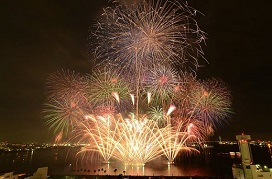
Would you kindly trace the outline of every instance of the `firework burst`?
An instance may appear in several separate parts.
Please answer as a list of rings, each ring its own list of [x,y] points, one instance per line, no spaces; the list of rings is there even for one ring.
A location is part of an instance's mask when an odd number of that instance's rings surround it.
[[[46,93],[47,91],[48,98],[58,98],[58,99],[62,98],[71,97],[71,96],[75,98],[86,98],[85,94],[87,85],[86,78],[78,73],[68,70],[62,70],[54,73],[50,75],[47,81],[46,88],[47,88]]]
[[[96,43],[94,43],[95,55],[104,62],[114,64],[126,71],[128,70],[134,74],[136,69],[150,67],[157,63],[164,64],[178,64],[183,66],[188,60],[192,64],[197,67],[198,63],[196,56],[203,54],[200,44],[205,39],[205,35],[199,28],[194,18],[196,14],[196,10],[184,4],[174,1],[175,2],[168,1],[164,3],[160,1],[144,1],[137,4],[118,4],[113,8],[110,7],[105,9],[101,19],[97,22],[96,26],[97,30],[91,35],[92,39],[96,39]]]
[[[53,99],[44,104],[43,116],[45,120],[45,124],[49,126],[49,128],[54,130],[54,133],[58,133],[60,132],[65,134],[69,134],[69,133],[78,121],[82,119],[82,115],[86,112],[83,110],[85,107],[85,102],[82,106],[82,102],[76,98],[62,98],[57,100]]]
[[[147,76],[143,83],[146,92],[150,92],[152,96],[152,99],[155,103],[160,104],[166,102],[166,103],[170,101],[175,91],[175,87],[179,85],[179,79],[177,73],[174,69],[165,67],[166,66],[157,66],[157,67],[149,71],[146,76]]]
[[[79,74],[68,70],[66,71],[62,70],[52,74],[48,79],[47,84],[47,92],[48,96],[44,105],[43,115],[45,120],[46,120],[45,124],[49,126],[50,129],[54,129],[54,133],[64,134],[68,134],[73,127],[75,122],[81,119],[82,114],[87,113],[91,111],[91,106],[89,102],[86,97],[86,87],[87,87],[85,78]]]
[[[222,81],[214,79],[203,81],[197,80],[196,76],[192,74],[190,69],[198,67],[198,55],[202,55],[201,43],[205,38],[205,34],[198,27],[194,18],[197,11],[190,7],[177,1],[164,1],[143,1],[139,3],[130,5],[126,4],[117,4],[113,7],[106,8],[102,16],[96,25],[96,29],[91,36],[95,41],[93,51],[100,63],[96,67],[94,72],[84,77],[74,72],[68,71],[57,72],[50,76],[47,85],[48,95],[43,112],[46,123],[57,135],[56,141],[60,141],[64,134],[70,134],[70,140],[88,144],[81,148],[78,154],[96,153],[100,155],[107,164],[113,158],[119,160],[128,165],[143,165],[148,162],[163,155],[167,158],[168,162],[172,163],[179,153],[184,150],[189,151],[196,151],[192,144],[201,142],[214,133],[215,128],[227,118],[231,112],[230,92],[227,87]],[[180,67],[178,71],[173,68]]]
[[[131,92],[129,85],[125,82],[124,78],[123,78],[115,71],[111,69],[105,68],[104,71],[100,70],[92,75],[91,74],[88,78],[88,82],[87,95],[90,102],[96,106],[112,106],[121,107],[120,100],[121,99],[124,107],[124,105],[126,105],[129,98],[129,95]]]
[[[159,127],[163,127],[165,126],[164,115],[165,115],[163,109],[161,107],[157,106],[152,106],[148,112],[149,119],[156,121],[157,121]]]
[[[216,79],[213,79],[202,82],[198,87],[193,90],[190,98],[190,102],[193,108],[193,112],[196,117],[201,120],[206,124],[215,127],[222,123],[222,121],[232,113],[231,110],[231,98],[229,89],[227,85],[221,80]]]

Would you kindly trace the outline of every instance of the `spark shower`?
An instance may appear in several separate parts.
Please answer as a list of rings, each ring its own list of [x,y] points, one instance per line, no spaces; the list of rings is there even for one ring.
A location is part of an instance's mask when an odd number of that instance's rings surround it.
[[[201,46],[205,40],[205,34],[198,26],[194,16],[199,15],[198,11],[178,1],[143,1],[133,4],[125,4],[114,2],[113,6],[106,8],[95,24],[90,35],[88,47],[96,62],[96,67],[87,75],[82,75],[73,71],[61,70],[49,76],[47,83],[47,98],[44,105],[43,113],[45,124],[56,134],[56,141],[65,140],[87,144],[78,151],[78,155],[83,154],[99,154],[107,164],[113,159],[121,160],[125,165],[142,165],[158,157],[164,157],[169,164],[173,163],[179,153],[197,151],[194,145],[199,144],[213,134],[215,130],[227,120],[231,113],[231,100],[230,91],[226,83],[219,79],[215,78],[204,80],[197,79],[196,74],[200,59],[204,59]]]

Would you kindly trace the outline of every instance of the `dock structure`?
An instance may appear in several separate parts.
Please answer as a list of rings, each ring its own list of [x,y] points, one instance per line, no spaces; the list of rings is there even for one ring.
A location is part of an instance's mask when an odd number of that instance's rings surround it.
[[[242,163],[238,165],[233,165],[232,169],[233,177],[235,179],[272,179],[272,169],[265,167],[267,166],[262,167],[258,164],[253,164],[253,160],[249,142],[251,139],[250,135],[246,135],[242,134],[243,135],[237,135],[236,138],[237,139],[241,155]]]

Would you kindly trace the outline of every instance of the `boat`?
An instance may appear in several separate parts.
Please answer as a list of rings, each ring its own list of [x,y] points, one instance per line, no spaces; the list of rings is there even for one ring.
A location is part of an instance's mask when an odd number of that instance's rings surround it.
[[[243,135],[236,135],[236,139],[237,139],[241,156],[242,163],[240,164],[235,164],[232,166],[232,170],[233,178],[236,179],[272,179],[272,168],[267,168],[269,167],[263,166],[263,167],[258,164],[253,164],[253,160],[252,155],[250,148],[249,142],[251,139],[250,135],[246,135],[242,134]]]

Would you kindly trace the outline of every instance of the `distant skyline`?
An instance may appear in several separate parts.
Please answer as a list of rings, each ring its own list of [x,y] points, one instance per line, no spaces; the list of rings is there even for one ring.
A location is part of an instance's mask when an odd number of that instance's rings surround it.
[[[36,1],[32,0],[24,1],[15,0],[1,2],[0,11],[1,26],[0,31],[1,40],[0,93],[1,102],[0,107],[1,122],[0,133],[0,141],[19,142],[53,142],[54,137],[52,133],[43,123],[41,116],[41,112],[45,97],[45,83],[48,75],[58,70],[65,69],[74,70],[80,73],[90,73],[93,63],[87,54],[86,45],[90,28],[103,11],[103,9],[109,5],[108,0],[98,1],[91,0],[67,1]],[[187,3],[205,15],[199,14],[196,18],[201,29],[207,33],[206,46],[202,46],[208,63],[203,60],[199,62],[205,66],[197,71],[198,78],[203,79],[211,77],[217,77],[227,82],[232,90],[234,114],[227,124],[219,128],[214,137],[217,139],[219,135],[223,139],[235,140],[235,135],[243,132],[251,135],[252,140],[272,140],[271,119],[270,115],[272,96],[272,57],[270,53],[271,39],[270,30],[272,23],[270,12],[271,2],[262,1],[258,2],[237,0],[224,1],[208,0],[192,0]]]

